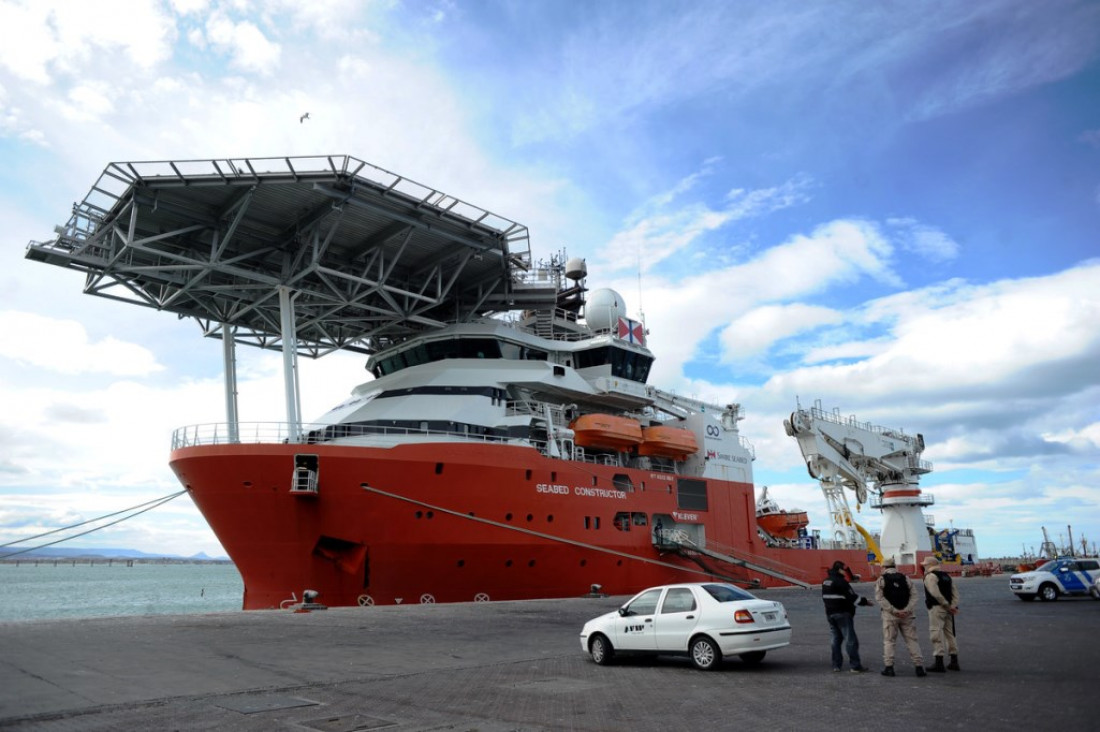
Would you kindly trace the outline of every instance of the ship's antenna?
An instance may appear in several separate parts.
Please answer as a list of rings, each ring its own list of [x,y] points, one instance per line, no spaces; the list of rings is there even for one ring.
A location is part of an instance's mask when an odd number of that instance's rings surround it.
[[[637,267],[638,289],[638,312],[640,320],[642,324],[643,332],[647,333],[643,305],[642,292],[643,294],[642,279],[642,245],[639,240],[637,252]]]

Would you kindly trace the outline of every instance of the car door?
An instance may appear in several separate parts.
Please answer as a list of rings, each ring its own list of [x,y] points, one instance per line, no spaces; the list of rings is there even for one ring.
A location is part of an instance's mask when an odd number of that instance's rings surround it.
[[[656,646],[659,651],[684,652],[688,647],[688,642],[692,632],[698,623],[700,615],[700,605],[691,588],[682,587],[678,588],[669,588],[666,592],[654,621]]]
[[[1063,564],[1056,571],[1056,575],[1059,581],[1067,593],[1082,593],[1087,591],[1087,585],[1083,578],[1080,568],[1077,562],[1071,561]]]
[[[616,623],[615,639],[613,641],[615,647],[624,650],[652,651],[656,649],[654,637],[655,631],[654,617],[664,588],[655,588],[638,595],[620,610],[620,617]]]

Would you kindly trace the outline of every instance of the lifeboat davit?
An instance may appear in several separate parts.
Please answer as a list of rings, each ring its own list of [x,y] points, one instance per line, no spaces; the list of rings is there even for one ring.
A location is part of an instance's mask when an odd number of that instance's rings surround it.
[[[607,449],[619,451],[625,451],[638,445],[643,441],[642,429],[638,422],[629,418],[597,413],[583,415],[573,420],[569,427],[574,431],[574,441],[576,445],[587,448]]]
[[[678,427],[662,425],[643,428],[643,441],[638,450],[638,455],[665,457],[682,460],[699,451],[694,432]]]

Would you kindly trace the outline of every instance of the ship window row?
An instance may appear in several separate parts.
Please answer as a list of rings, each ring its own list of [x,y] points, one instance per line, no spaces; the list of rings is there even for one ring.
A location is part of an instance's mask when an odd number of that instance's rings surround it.
[[[386,390],[377,395],[377,399],[400,397],[415,395],[464,396],[482,396],[490,398],[493,405],[506,403],[506,391],[498,387],[482,386],[421,386],[407,388]]]
[[[426,342],[375,361],[370,371],[377,377],[387,375],[408,367],[449,359],[499,359],[547,361],[550,354],[546,351],[492,338],[454,338]]]
[[[606,365],[610,364],[613,376],[642,383],[646,382],[654,358],[643,354],[612,346],[607,346],[575,352],[574,356],[576,367],[580,369]]]

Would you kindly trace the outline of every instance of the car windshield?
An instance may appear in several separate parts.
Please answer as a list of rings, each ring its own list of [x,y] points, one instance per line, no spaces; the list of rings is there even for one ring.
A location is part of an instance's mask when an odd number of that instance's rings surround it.
[[[1040,571],[1053,572],[1057,565],[1056,561],[1052,560],[1045,563],[1037,567],[1035,571]]]
[[[756,597],[746,591],[731,585],[721,584],[709,584],[702,586],[706,591],[719,602],[726,602],[748,600],[756,599]]]

